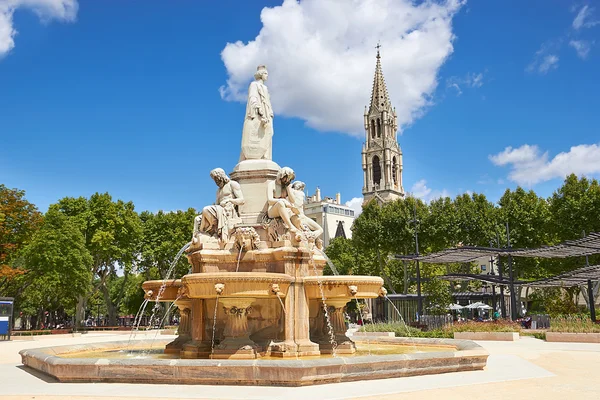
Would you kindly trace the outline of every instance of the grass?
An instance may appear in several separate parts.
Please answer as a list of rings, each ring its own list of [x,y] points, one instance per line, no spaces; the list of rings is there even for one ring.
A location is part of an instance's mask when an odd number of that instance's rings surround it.
[[[564,315],[566,316],[553,317],[548,331],[553,332],[580,333],[600,333],[600,324],[594,323],[591,320],[589,316],[583,315]]]
[[[546,333],[544,332],[528,332],[527,330],[523,330],[520,332],[520,336],[529,336],[533,337],[537,339],[544,340],[545,342],[546,338]]]

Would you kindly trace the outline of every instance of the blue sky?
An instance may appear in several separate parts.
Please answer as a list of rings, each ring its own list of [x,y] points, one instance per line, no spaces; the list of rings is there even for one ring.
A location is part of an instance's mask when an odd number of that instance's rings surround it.
[[[414,5],[404,0],[382,0],[377,2],[308,0],[299,3],[276,1],[149,1],[0,0],[0,183],[26,190],[28,199],[43,210],[63,196],[83,196],[106,191],[123,200],[132,200],[138,210],[172,210],[203,206],[214,201],[214,185],[207,173],[217,166],[230,172],[238,161],[244,112],[243,94],[258,63],[267,63],[275,115],[274,162],[292,167],[311,193],[319,186],[326,196],[341,192],[343,201],[361,197],[362,112],[369,101],[375,63],[375,44],[381,40],[382,63],[391,99],[401,115],[402,131],[398,136],[404,155],[404,189],[428,200],[443,193],[452,196],[468,191],[484,193],[495,202],[506,189],[521,185],[548,197],[568,172],[600,177],[599,123],[600,13],[593,2],[543,1],[452,1]]]

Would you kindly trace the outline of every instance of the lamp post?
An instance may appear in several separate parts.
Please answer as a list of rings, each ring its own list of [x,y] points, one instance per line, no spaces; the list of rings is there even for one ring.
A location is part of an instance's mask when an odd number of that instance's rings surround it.
[[[516,292],[515,294],[514,282],[513,267],[512,260],[512,256],[509,252],[508,256],[509,276],[510,302],[511,310],[511,320],[514,321],[517,319]],[[510,231],[508,221],[506,223],[507,245],[508,250],[511,248],[510,239]]]
[[[415,197],[414,210],[414,218],[415,219],[408,221],[414,223],[414,235],[416,251],[416,267],[417,289],[417,311],[418,315],[417,322],[419,323],[422,315],[423,309],[423,305],[421,293],[421,285],[420,266],[418,257],[419,257],[418,229],[419,220],[417,218],[417,210],[416,205],[417,201]]]
[[[495,286],[492,282],[491,286],[492,292],[492,311],[495,315],[496,309],[495,290]],[[494,260],[493,256],[490,256],[490,272],[487,274],[493,277],[495,277],[494,266]],[[491,242],[490,243],[490,247],[492,247]]]
[[[505,300],[504,291],[504,285],[500,284],[499,288],[500,290],[500,305],[502,319],[507,317]],[[498,275],[501,282],[503,282],[503,269],[501,263],[500,257],[498,256],[497,266],[498,268]],[[490,241],[490,246],[491,248],[494,241],[496,242],[496,246],[499,250],[501,246],[500,243],[499,234],[500,233],[496,232],[496,239]]]

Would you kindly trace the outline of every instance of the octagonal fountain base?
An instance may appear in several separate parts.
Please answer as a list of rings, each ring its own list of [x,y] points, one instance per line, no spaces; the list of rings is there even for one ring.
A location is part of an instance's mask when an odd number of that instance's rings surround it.
[[[481,370],[485,367],[488,354],[483,348],[471,341],[450,339],[390,338],[370,342],[370,346],[378,343],[402,346],[430,347],[429,351],[404,354],[372,355],[348,357],[313,357],[275,360],[271,359],[240,360],[182,359],[83,358],[86,352],[114,352],[127,347],[127,341],[85,345],[53,347],[24,350],[20,352],[23,364],[53,377],[62,382],[104,382],[178,384],[300,386],[340,382],[389,378],[466,371]],[[72,353],[82,354],[81,358],[75,358]],[[438,347],[441,351],[431,351],[431,347]]]

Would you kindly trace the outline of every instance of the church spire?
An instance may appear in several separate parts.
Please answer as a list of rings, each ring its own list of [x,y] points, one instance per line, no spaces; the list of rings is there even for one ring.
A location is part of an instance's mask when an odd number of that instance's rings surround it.
[[[402,183],[402,151],[397,141],[397,131],[398,127],[396,110],[392,108],[381,66],[380,43],[376,47],[377,51],[375,72],[370,105],[364,114],[365,142],[362,153],[363,181],[363,195],[366,202],[375,197],[382,202],[392,201],[404,197],[404,191]]]
[[[383,111],[385,110],[389,112],[391,111],[391,104],[387,90],[382,70],[381,63],[380,49],[381,45],[379,43],[376,47],[377,51],[376,62],[376,66],[371,97],[371,103],[369,109],[369,114],[373,112]]]

